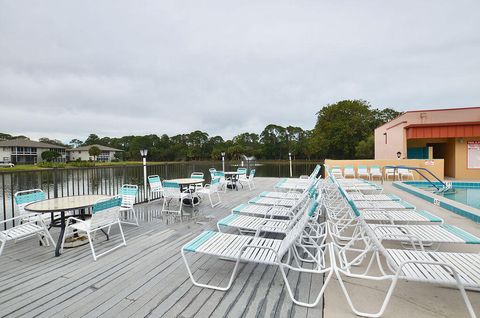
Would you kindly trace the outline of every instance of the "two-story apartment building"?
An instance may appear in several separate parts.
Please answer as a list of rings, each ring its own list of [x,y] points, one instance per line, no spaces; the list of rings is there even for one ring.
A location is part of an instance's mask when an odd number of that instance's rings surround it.
[[[0,161],[5,162],[10,162],[16,164],[34,164],[42,161],[42,153],[46,151],[53,151],[57,152],[61,155],[53,161],[60,162],[66,162],[66,148],[61,146],[39,142],[27,139],[13,139],[9,140],[0,141]]]
[[[95,159],[89,153],[90,148],[94,147],[94,146],[99,148],[101,152],[99,156],[97,156],[96,161],[105,162],[109,162],[115,159],[115,154],[123,152],[122,150],[109,147],[101,145],[90,145],[86,146],[83,146],[71,149],[67,149],[68,156],[68,160],[71,161],[81,160],[84,161],[92,161]]]

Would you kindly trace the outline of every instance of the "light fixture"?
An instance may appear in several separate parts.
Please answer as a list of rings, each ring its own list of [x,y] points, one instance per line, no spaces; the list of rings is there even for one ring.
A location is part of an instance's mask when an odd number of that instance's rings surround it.
[[[140,153],[143,159],[144,158],[146,157],[148,153],[148,149],[142,148],[141,150],[140,148]]]

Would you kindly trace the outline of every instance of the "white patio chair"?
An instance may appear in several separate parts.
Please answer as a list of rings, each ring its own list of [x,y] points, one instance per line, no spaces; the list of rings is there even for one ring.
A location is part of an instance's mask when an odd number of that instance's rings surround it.
[[[346,178],[354,178],[356,177],[355,172],[354,166],[350,165],[346,166],[345,165],[344,170],[343,177]]]
[[[381,180],[383,176],[381,170],[379,166],[370,166],[370,179],[373,180],[375,179],[373,178],[379,178],[377,179]]]
[[[414,180],[414,176],[412,172],[408,169],[403,168],[399,168],[398,170],[398,174],[400,178],[402,181],[406,178],[409,179]]]
[[[213,178],[219,178],[220,180],[219,188],[222,189],[225,193],[227,189],[227,180],[225,177],[225,173],[222,171],[216,171],[214,172],[213,173]]]
[[[211,231],[204,232],[182,247],[181,251],[188,273],[193,284],[200,287],[209,288],[222,291],[228,290],[233,282],[240,262],[250,262],[268,265],[279,266],[286,287],[290,297],[295,304],[312,308],[318,304],[332,276],[333,268],[327,261],[333,257],[331,245],[327,244],[319,246],[315,241],[302,236],[309,219],[306,212],[282,240],[222,233]],[[206,254],[220,259],[219,260],[235,261],[235,265],[226,286],[199,283],[194,277],[187,259],[187,254]],[[286,271],[293,272],[326,275],[323,285],[318,294],[314,297],[312,302],[307,303],[297,299],[288,279]],[[313,264],[313,269],[301,268],[299,254],[305,255],[309,262]]]
[[[32,189],[28,190],[19,191],[14,194],[14,200],[18,210],[19,216],[28,221],[30,217],[40,216],[47,225],[51,223],[51,214],[46,214],[36,213],[30,212],[25,210],[25,206],[35,202],[41,201],[46,199],[45,193],[40,189]]]
[[[183,204],[183,200],[188,198],[193,199],[189,192],[182,192],[179,184],[175,182],[165,181],[163,182],[164,194],[164,199],[162,207],[162,214],[168,214],[173,213],[180,217],[181,221],[183,218],[183,209],[182,211]],[[170,209],[170,204],[174,202],[178,202],[178,210]]]
[[[385,180],[389,180],[389,178],[393,178],[391,179],[394,180],[398,177],[398,170],[397,170],[393,168],[386,168],[385,171]]]
[[[334,176],[336,178],[343,178],[344,176],[342,171],[340,167],[338,166],[333,166],[331,170],[330,169],[330,174]]]
[[[134,205],[138,191],[138,185],[123,184],[120,190],[120,194],[122,201],[121,203],[120,214],[124,214],[124,218],[120,218],[121,223],[134,225],[139,226],[137,214],[134,208]],[[134,217],[133,218],[134,222],[126,221],[130,215]]]
[[[371,176],[369,172],[367,167],[363,165],[359,165],[357,168],[358,178],[362,178],[365,177],[369,179],[370,181],[371,177]]]
[[[117,197],[99,200],[93,205],[91,219],[83,220],[73,217],[68,217],[64,234],[62,241],[61,250],[63,252],[64,245],[66,238],[73,234],[73,230],[86,233],[90,246],[94,261],[98,258],[122,246],[126,246],[126,242],[119,217],[122,199],[119,195]],[[110,227],[118,224],[122,241],[123,242],[99,254],[96,254],[93,243],[96,232],[106,228],[110,229]],[[107,234],[107,241],[109,238]]]
[[[216,176],[213,174],[217,171],[216,168],[209,168],[209,170],[211,178],[212,179]]]
[[[150,188],[150,199],[155,199],[153,198],[159,197],[159,198],[163,197],[164,190],[162,184],[160,177],[157,175],[152,175],[148,176],[148,181]]]
[[[197,179],[204,179],[204,173],[202,172],[192,172],[190,178]],[[192,191],[196,191],[202,188],[203,188],[203,182],[199,182],[199,183],[194,184],[190,186],[190,188]]]
[[[251,169],[249,176],[242,179],[241,180],[240,178],[241,182],[245,182],[248,186],[250,191],[251,190],[255,188],[254,178],[256,170],[255,169]]]
[[[205,186],[201,189],[196,192],[199,194],[207,194],[212,208],[221,203],[221,199],[219,194],[221,185],[220,182],[220,178],[213,178],[210,184],[205,184]],[[218,199],[216,203],[214,204],[212,200],[212,196],[216,194]]]
[[[8,241],[15,241],[29,237],[33,236],[37,236],[41,243],[45,246],[50,246],[50,241],[55,248],[55,243],[48,230],[45,223],[40,215],[30,215],[27,220],[23,214],[23,216],[19,216],[0,221],[0,228],[7,224],[11,222],[16,222],[16,225],[12,227],[5,230],[0,231],[0,257],[2,253],[5,246]]]

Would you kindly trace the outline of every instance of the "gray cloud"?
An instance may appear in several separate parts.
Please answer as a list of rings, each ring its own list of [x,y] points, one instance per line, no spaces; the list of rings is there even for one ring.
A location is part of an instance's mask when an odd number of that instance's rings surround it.
[[[112,136],[132,134],[176,134],[198,129],[228,137],[247,131],[259,132],[269,123],[298,125],[310,130],[315,124],[315,113],[324,105],[346,98],[365,98],[376,107],[391,107],[401,110],[424,108],[478,106],[480,95],[480,22],[477,17],[480,7],[479,1],[401,1],[395,3],[382,1],[236,1],[25,1],[0,1],[0,132],[28,135],[35,138],[44,136],[66,140],[76,137],[84,138],[90,133]]]

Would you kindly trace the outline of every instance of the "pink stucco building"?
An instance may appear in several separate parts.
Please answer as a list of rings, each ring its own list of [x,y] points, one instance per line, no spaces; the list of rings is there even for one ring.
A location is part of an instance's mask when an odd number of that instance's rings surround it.
[[[389,122],[375,129],[375,159],[396,159],[399,152],[401,158],[416,159],[444,159],[446,176],[462,179],[480,178],[480,107],[408,111]]]

